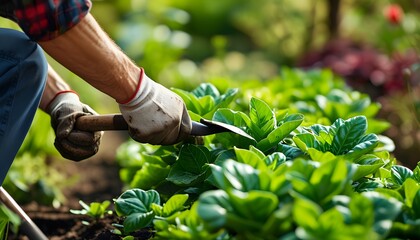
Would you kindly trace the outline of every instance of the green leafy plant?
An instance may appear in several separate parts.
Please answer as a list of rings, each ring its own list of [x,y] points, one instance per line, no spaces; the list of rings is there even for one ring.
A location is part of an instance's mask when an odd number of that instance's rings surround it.
[[[102,202],[93,202],[89,204],[89,205],[84,202],[81,200],[79,200],[79,204],[83,207],[82,208],[81,210],[70,209],[70,213],[81,215],[85,215],[97,220],[104,217],[107,214],[112,214],[112,210],[109,210],[108,207],[110,206],[111,202],[107,200],[106,200]]]
[[[200,118],[211,119],[214,113],[217,109],[227,107],[231,103],[238,91],[238,89],[228,89],[224,94],[220,94],[219,90],[213,85],[208,83],[201,83],[198,87],[191,91],[187,91],[180,89],[173,88],[172,90],[183,98],[192,119],[199,121]]]
[[[152,146],[134,143],[128,152],[122,151],[120,156],[125,156],[130,160],[118,159],[127,171],[136,173],[126,175],[127,181],[140,170],[149,171],[148,164],[157,167],[153,173],[142,172],[142,183],[151,183],[143,190],[134,187],[136,193],[130,193],[128,202],[134,204],[129,209],[140,209],[133,212],[120,210],[121,216],[137,220],[127,222],[129,232],[147,227],[156,230],[156,239],[295,239],[356,239],[418,238],[419,217],[420,167],[412,170],[399,165],[377,132],[382,132],[388,124],[374,119],[379,107],[364,95],[335,88],[339,85],[328,71],[307,73],[289,70],[284,72],[281,80],[267,82],[268,89],[251,84],[245,86],[238,99],[225,106],[213,110],[212,120],[235,126],[249,134],[251,139],[231,133],[220,133],[207,137],[199,144],[190,141],[171,146]],[[176,206],[174,211],[165,210],[161,202]],[[257,94],[248,98],[248,91]],[[190,104],[199,98],[189,98]],[[284,109],[281,104],[290,105]],[[318,79],[320,84],[311,81]]]
[[[226,134],[217,139],[223,142],[225,147],[233,146],[246,146],[250,144],[255,145],[260,149],[265,152],[269,151],[276,147],[278,143],[286,137],[300,125],[303,121],[303,115],[299,114],[289,114],[285,111],[280,112],[276,115],[275,111],[269,107],[267,103],[257,98],[251,98],[249,105],[249,117],[246,113],[229,109],[220,109],[216,111],[213,117],[213,120],[236,126],[242,129],[254,138],[255,142],[247,141],[240,136],[234,135],[226,136]]]
[[[17,215],[7,208],[2,204],[0,206],[0,239],[7,239],[9,228],[10,225],[12,227],[13,232],[18,232],[18,227],[20,226],[21,222],[21,221]]]
[[[377,146],[379,139],[375,134],[365,134],[367,129],[367,119],[363,116],[358,116],[346,120],[340,119],[336,120],[332,125],[328,127],[320,125],[313,125],[303,129],[301,133],[296,134],[293,138],[293,140],[297,146],[301,150],[306,153],[316,154],[318,151],[323,152],[329,152],[336,156],[343,155],[350,155],[354,157],[360,156],[367,152],[372,151]]]
[[[221,233],[211,233],[206,231],[203,223],[196,213],[196,204],[190,206],[188,202],[188,194],[176,194],[170,197],[165,203],[161,203],[159,195],[156,191],[152,190],[145,191],[140,189],[131,189],[126,191],[114,200],[117,214],[124,219],[123,225],[115,224],[113,225],[122,230],[120,234],[128,237],[136,231],[152,226],[156,231],[156,235],[153,239],[202,239],[214,239]]]

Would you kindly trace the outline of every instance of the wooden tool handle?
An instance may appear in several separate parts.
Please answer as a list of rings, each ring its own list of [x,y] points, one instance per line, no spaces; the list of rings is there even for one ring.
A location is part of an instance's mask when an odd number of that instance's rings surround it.
[[[76,122],[76,128],[83,131],[92,131],[90,132],[98,131],[121,130],[128,130],[128,125],[125,120],[121,114],[108,114],[106,115],[89,115],[83,116],[78,118]],[[199,122],[193,121],[192,124],[191,135],[196,136],[203,136],[213,134],[221,131],[215,131],[214,129],[207,126]]]
[[[97,131],[120,130],[128,130],[128,126],[126,122],[121,114],[109,114],[105,115],[90,115],[79,117],[76,122],[76,128],[83,131],[93,131],[91,132]]]

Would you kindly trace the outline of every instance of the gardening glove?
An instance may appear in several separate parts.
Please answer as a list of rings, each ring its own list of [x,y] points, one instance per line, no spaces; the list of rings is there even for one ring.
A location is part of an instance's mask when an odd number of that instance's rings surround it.
[[[135,140],[142,143],[147,143],[159,145],[169,145],[177,143],[187,138],[190,134],[192,126],[191,121],[184,102],[178,95],[161,85],[153,81],[145,74],[143,69],[141,69],[140,78],[137,90],[132,99],[125,103],[119,103],[119,107],[122,114],[129,127],[129,135]]]
[[[100,140],[103,133],[101,132],[94,132],[82,131],[75,129],[76,119],[81,116],[90,115],[98,115],[95,111],[88,106],[80,102],[78,95],[74,92],[70,91],[64,91],[56,96],[48,106],[47,111],[51,117],[51,124],[55,132],[56,136],[54,144],[56,148],[63,157],[71,160],[78,161],[88,158],[96,154],[99,148]]]

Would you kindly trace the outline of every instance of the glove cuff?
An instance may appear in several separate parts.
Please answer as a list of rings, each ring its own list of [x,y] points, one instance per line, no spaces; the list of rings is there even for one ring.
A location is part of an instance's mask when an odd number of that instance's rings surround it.
[[[142,84],[143,80],[144,70],[143,68],[140,68],[139,80],[135,91],[131,97],[127,100],[122,102],[118,102],[117,100],[118,103],[124,105],[129,103],[138,97],[139,91],[140,93],[140,88]]]
[[[51,112],[55,109],[58,104],[64,100],[66,100],[81,101],[79,100],[79,96],[76,91],[70,90],[65,90],[57,93],[55,95],[51,101],[48,104],[46,109],[47,113],[51,114]]]
[[[121,106],[127,106],[125,107],[135,106],[142,102],[149,94],[150,93],[153,86],[152,86],[154,82],[146,75],[143,68],[139,68],[141,69],[139,80],[136,91],[135,92],[128,100],[123,102],[119,102],[120,107]]]

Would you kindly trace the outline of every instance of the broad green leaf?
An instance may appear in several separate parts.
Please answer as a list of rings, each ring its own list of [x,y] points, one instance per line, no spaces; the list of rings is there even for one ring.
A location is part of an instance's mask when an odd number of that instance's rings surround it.
[[[272,178],[270,187],[270,191],[274,193],[279,197],[288,194],[289,190],[291,190],[292,186],[291,182],[287,179],[286,173],[288,170],[288,168],[285,163],[276,169]]]
[[[301,134],[297,134],[297,135],[293,137],[293,140],[297,146],[297,147],[301,149],[302,151],[307,152],[308,148],[316,148],[317,144],[316,145],[316,140],[314,136],[314,135],[308,133],[305,133]]]
[[[266,149],[270,147],[274,147],[282,140],[286,137],[293,131],[302,123],[303,119],[303,115],[298,114],[291,116],[289,119],[269,133],[265,139],[262,140],[268,142],[263,144],[267,145],[263,148]],[[261,142],[257,144],[262,145]]]
[[[153,204],[160,204],[160,198],[158,193],[154,190],[150,190],[146,191],[139,189],[131,189],[126,191],[118,197],[115,201],[115,209],[118,215],[126,217],[123,224],[124,226],[124,231],[128,233],[145,227],[149,225],[152,221],[154,217],[154,213],[152,207]]]
[[[277,151],[283,153],[286,157],[287,161],[288,160],[294,159],[303,154],[303,151],[300,149],[294,146],[283,144],[279,144],[277,147]]]
[[[228,109],[220,109],[215,112],[212,120],[225,123],[239,128],[254,137],[250,131],[248,126],[252,124],[248,116],[242,112],[235,111]],[[224,148],[230,148],[234,146],[244,148],[249,148],[250,145],[255,145],[255,140],[246,138],[238,134],[230,133],[220,133],[216,134],[215,141],[221,143]]]
[[[193,94],[197,97],[200,97],[209,96],[213,98],[217,98],[221,95],[220,94],[218,90],[214,85],[207,83],[202,83],[196,88],[192,91],[190,92]]]
[[[381,167],[377,173],[376,172],[376,177],[378,177],[382,179],[385,179],[393,177],[391,175],[391,171],[383,167],[382,168]]]
[[[221,189],[227,189],[227,183],[225,180],[222,167],[224,163],[222,163],[221,166],[213,164],[209,164],[209,166],[211,170],[212,173],[209,178],[211,178],[207,181],[209,181],[218,188]]]
[[[319,163],[313,161],[309,161],[301,159],[296,159],[293,163],[288,172],[286,172],[286,177],[291,183],[293,187],[291,192],[292,196],[295,196],[300,198],[309,199],[313,200],[317,198],[316,188],[310,184],[310,179],[313,174],[320,165]]]
[[[206,147],[197,145],[188,144],[181,147],[178,159],[172,166],[168,175],[167,180],[177,185],[184,186],[190,186],[203,181],[207,176],[207,172],[208,166],[206,165],[214,161],[210,152]]]
[[[256,190],[260,189],[259,171],[255,169],[249,165],[241,163],[231,160],[227,160],[223,165],[222,169],[225,181],[227,186],[241,191],[245,191]]]
[[[377,145],[378,143],[378,137],[374,134],[369,134],[360,138],[357,144],[346,154],[349,160],[352,161],[356,159],[364,154],[372,152]]]
[[[252,136],[258,141],[266,137],[269,133],[273,131],[276,126],[276,119],[273,111],[268,105],[268,104],[261,100],[256,98],[251,98],[250,103],[250,112],[249,117],[252,124],[249,126],[252,131]]]
[[[191,114],[192,118],[196,119],[198,117],[194,115],[197,115],[206,118],[211,118],[215,111],[219,108],[228,106],[238,91],[238,89],[228,89],[225,94],[221,95],[220,94],[216,87],[211,84],[207,83],[201,83],[197,88],[190,92],[185,91],[180,89],[172,88],[173,91],[179,95],[183,99],[186,104],[187,108]]]
[[[266,155],[261,151],[257,148],[251,145],[249,149],[250,151],[258,155],[258,157],[262,159],[266,157]],[[235,149],[236,151],[236,148]]]
[[[337,129],[338,131],[338,128],[345,124],[345,120],[341,119],[343,118],[339,118],[335,120],[331,126],[330,132],[334,134],[335,136]]]
[[[382,188],[377,188],[373,191],[375,191],[383,195],[384,196],[391,198],[393,198],[401,202],[404,202],[404,198],[399,191],[394,190],[396,189]]]
[[[284,119],[282,124],[277,127],[274,131],[270,133],[267,137],[270,141],[271,142],[278,142],[286,137],[299,126],[303,122],[304,116],[301,114],[293,114],[288,116]]]
[[[319,143],[319,147],[318,147],[320,151],[326,152],[331,150],[331,145],[333,140],[333,136],[329,133],[324,131],[320,131],[318,135],[316,137]]]
[[[374,191],[378,188],[383,188],[384,186],[384,185],[380,180],[376,179],[375,179],[362,178],[358,180],[353,187],[354,191],[357,192],[363,192]]]
[[[238,233],[248,232],[252,232],[256,231],[262,227],[261,224],[253,219],[247,219],[239,216],[236,211],[233,207],[230,199],[226,192],[222,190],[214,190],[203,193],[200,197],[197,209],[199,217],[205,222],[207,227],[211,230],[218,230],[222,228],[231,229]]]
[[[360,224],[370,229],[372,226],[375,218],[374,214],[373,203],[363,196],[358,194],[357,195],[355,194],[350,200],[349,204],[349,208],[351,213],[351,222],[354,223]]]
[[[328,95],[327,96],[328,100],[329,100],[333,102],[339,103],[350,104],[352,101],[349,95],[349,93],[344,91],[340,89],[332,89]]]
[[[329,161],[333,159],[337,158],[335,155],[330,152],[323,152],[313,148],[308,148],[307,151],[313,161],[324,162]]]
[[[363,177],[368,177],[374,174],[376,174],[379,169],[385,165],[384,161],[380,158],[375,155],[371,154],[367,154],[355,160],[353,159],[349,159],[348,160],[347,155],[343,158],[350,161],[350,162],[354,162],[353,166],[356,166],[356,172],[354,176],[353,175],[353,180],[358,180]]]
[[[142,154],[140,153],[145,151],[146,146],[130,140],[124,143],[118,147],[116,155],[116,159],[118,162],[119,166],[123,167],[130,167],[132,166],[141,167],[144,162],[144,159]]]
[[[126,217],[123,223],[124,227],[124,232],[129,233],[134,231],[139,230],[148,226],[151,224],[154,217],[154,212],[152,211],[148,211],[150,212],[142,213],[140,212],[131,214]]]
[[[294,225],[293,220],[294,219],[290,217],[292,214],[292,210],[293,208],[291,203],[284,203],[280,208],[276,209],[273,213],[265,223],[261,231],[261,235],[259,236],[279,236],[283,235],[288,232],[293,232]],[[286,239],[288,238],[283,238]]]
[[[403,184],[408,178],[412,178],[413,177],[413,173],[409,168],[402,166],[399,165],[395,165],[391,167],[392,179],[393,181],[399,185],[403,185]]]
[[[361,138],[366,131],[367,127],[367,119],[363,116],[357,116],[359,117],[354,117],[345,121],[343,125],[342,125],[337,129],[336,134],[331,145],[331,151],[336,155],[341,155],[346,153],[352,149],[357,143],[359,138]]]
[[[320,124],[315,124],[310,126],[309,125],[309,129],[315,134],[318,135],[322,132],[330,133],[331,131],[331,127],[322,125]],[[331,137],[330,136],[332,142],[332,135]]]
[[[359,113],[364,115],[365,116],[372,116],[378,112],[376,111],[380,110],[378,108],[374,109],[373,108],[369,109],[371,112],[365,111],[368,107],[374,105],[371,105],[371,101],[369,97],[361,98],[359,95],[359,99],[356,99],[352,101],[350,110],[356,113]]]
[[[168,199],[168,200],[163,206],[163,216],[166,217],[167,217],[173,214],[178,211],[180,211],[184,209],[184,205],[185,203],[188,199],[188,194],[177,194],[172,196]]]
[[[191,93],[184,90],[178,89],[172,89],[172,91],[173,91],[181,97],[185,103],[188,110],[194,113],[201,115],[201,107],[198,101],[198,97]]]
[[[310,183],[313,187],[316,194],[316,199],[312,199],[318,202],[324,202],[329,200],[336,194],[340,193],[348,183],[347,179],[349,179],[348,175],[347,166],[345,161],[338,158],[332,160],[323,162],[319,168],[315,169],[310,179]]]
[[[311,161],[298,158],[293,161],[288,172],[288,173],[295,172],[300,174],[303,178],[308,179],[312,176],[313,172],[318,168],[319,168],[320,164],[319,162]]]
[[[361,194],[370,200],[373,204],[374,214],[375,218],[373,228],[380,236],[385,237],[391,229],[393,222],[400,213],[402,207],[402,203],[392,198],[386,198],[380,194],[376,192],[365,192]]]
[[[233,125],[245,131],[246,131],[251,122],[249,118],[245,113],[238,111],[234,111],[230,109],[222,108],[217,110],[213,116],[212,120],[228,124]]]
[[[262,152],[257,152],[249,150],[237,148],[236,147],[234,148],[235,152],[237,161],[241,163],[247,164],[253,167],[253,168],[262,170],[267,169],[267,166],[264,160],[265,156],[264,156],[260,154]]]
[[[276,195],[270,192],[265,191],[253,190],[246,192],[239,191],[235,190],[230,190],[232,191],[227,191],[231,202],[237,214],[241,217],[252,220],[256,221],[262,225],[267,221],[269,217],[274,211],[278,206],[279,201]]]
[[[413,206],[414,198],[416,197],[417,193],[420,189],[420,185],[413,180],[415,179],[408,178],[403,184],[405,196],[405,204],[410,208],[414,207]]]
[[[289,113],[289,109],[281,109],[276,111],[275,110],[275,114],[277,121],[278,124],[282,122],[286,117],[286,115],[287,117]],[[292,115],[294,115],[293,113]]]
[[[216,108],[223,108],[228,106],[233,100],[235,96],[238,92],[239,91],[236,87],[235,89],[229,89],[222,95],[218,98],[215,99],[216,103]]]
[[[212,229],[216,230],[224,227],[227,222],[228,215],[229,212],[233,212],[233,208],[229,200],[229,198],[226,192],[222,190],[214,190],[203,193],[199,198],[198,202],[199,201],[197,209],[198,214],[208,225]]]
[[[233,148],[228,150],[224,150],[219,153],[216,158],[214,162],[214,164],[221,166],[222,166],[225,161],[229,159],[236,159],[236,154]]]
[[[119,216],[127,216],[133,213],[146,213],[151,211],[151,203],[160,204],[160,198],[158,193],[154,190],[150,190],[146,191],[139,189],[130,189],[121,194],[115,201],[115,207],[116,211]]]
[[[199,109],[198,113],[205,118],[208,117],[207,114],[210,113],[215,110],[215,103],[214,99],[210,96],[204,96],[198,99],[197,100],[197,101],[199,105]]]
[[[271,154],[266,156],[264,159],[264,160],[267,165],[267,166],[271,167],[272,170],[275,170],[277,167],[286,162],[286,157],[283,153],[279,152],[275,152]]]
[[[382,163],[378,163],[376,164],[368,165],[364,165],[354,164],[352,165],[356,166],[356,172],[353,176],[352,179],[355,181],[359,180],[359,179],[364,177],[368,177],[377,172],[384,164]]]
[[[313,202],[309,200],[300,199],[296,199],[295,204],[293,210],[293,218],[298,225],[299,226],[308,229],[315,229],[319,226],[318,219],[322,212],[322,208],[314,202]]]
[[[321,237],[324,236],[328,236],[328,238],[341,238],[345,239],[348,238],[348,235],[354,236],[359,233],[355,232],[347,233],[346,231],[342,231],[344,230],[353,227],[350,225],[345,226],[344,221],[344,217],[341,213],[341,212],[334,208],[331,208],[322,213],[319,217],[319,227],[316,229],[312,229],[313,233],[315,233],[315,236]]]
[[[130,187],[135,188],[146,189],[150,189],[158,184],[164,180],[168,175],[170,170],[170,166],[163,167],[159,165],[147,163],[145,163],[141,169],[137,171],[136,172],[131,178]]]

